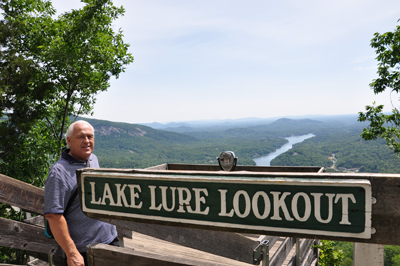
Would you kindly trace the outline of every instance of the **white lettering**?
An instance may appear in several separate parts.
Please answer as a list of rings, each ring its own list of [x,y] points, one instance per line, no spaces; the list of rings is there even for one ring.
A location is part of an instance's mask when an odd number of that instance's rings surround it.
[[[91,187],[91,191],[92,199],[90,203],[93,204],[100,205],[101,203],[101,196],[96,202],[95,197],[95,182],[90,182]]]
[[[302,192],[300,192],[295,194],[292,200],[292,206],[291,204],[293,216],[297,219],[296,220],[303,222],[307,221],[310,216],[311,212],[311,202],[309,197],[306,193]],[[305,209],[303,217],[300,216],[298,212],[298,201],[299,197],[303,197],[303,198],[305,202]]]
[[[105,183],[103,195],[103,201],[102,199],[101,205],[106,205],[106,201],[104,200],[109,199],[110,203],[109,205],[112,206],[116,206],[116,205],[113,198],[110,187],[108,183]]]
[[[228,214],[226,211],[226,196],[227,190],[223,189],[219,189],[221,202],[221,210],[219,214],[217,215],[222,216],[232,217],[234,213],[234,211],[232,208]]]
[[[185,211],[184,207],[186,207],[187,211],[190,213],[192,213],[193,212],[191,208],[190,202],[191,198],[191,193],[189,189],[188,188],[180,187],[179,187],[177,188],[178,192],[178,199],[179,207],[177,211],[178,212],[185,213]],[[186,198],[184,198],[184,191],[186,194]]]
[[[295,220],[291,217],[290,216],[288,211],[284,199],[285,201],[286,196],[290,195],[292,193],[288,192],[284,192],[280,198],[279,199],[279,194],[280,196],[281,192],[271,192],[272,196],[273,194],[274,210],[274,214],[271,218],[271,220],[282,220],[282,218],[280,216],[280,209],[281,207],[285,217],[285,219],[288,221],[292,221]]]
[[[241,218],[246,218],[249,214],[251,210],[250,199],[250,198],[247,192],[243,190],[240,190],[235,193],[233,201],[233,205],[235,212],[236,215]],[[242,213],[240,212],[239,203],[239,199],[241,195],[243,195],[245,200],[245,208],[244,213]]]
[[[340,224],[351,225],[350,221],[349,223],[348,210],[348,201],[350,198],[352,202],[356,204],[356,200],[353,194],[337,194],[335,198],[335,204],[340,200],[338,199],[342,199],[342,220],[338,223]]]
[[[127,184],[124,184],[121,189],[121,184],[115,184],[117,191],[117,202],[115,206],[123,206],[121,202],[121,198],[123,202],[125,207],[128,207],[129,204],[128,203],[126,197],[124,193],[125,187],[126,189]]]
[[[156,186],[147,186],[150,188],[151,200],[151,205],[149,209],[151,210],[155,210],[160,211],[162,206],[161,202],[156,208],[155,190]]]
[[[333,199],[335,195],[336,194],[328,193],[327,193],[324,195],[328,197],[328,216],[326,220],[322,219],[321,214],[321,196],[324,194],[322,193],[310,193],[314,198],[314,211],[315,217],[319,223],[328,223],[332,220],[333,214]]]
[[[266,219],[268,216],[270,212],[270,201],[268,195],[263,191],[259,191],[255,193],[252,199],[252,207],[254,215],[259,219]],[[264,206],[264,211],[263,215],[260,215],[258,207],[258,200],[261,195],[264,199],[264,203],[265,207]]]
[[[140,185],[130,185],[132,184],[128,185],[130,189],[131,199],[131,205],[128,207],[133,208],[140,209],[142,206],[143,202],[140,202],[137,206],[136,201],[136,197],[137,199],[139,198],[139,194],[136,192],[135,191],[136,188],[140,194],[141,193],[141,189]]]
[[[169,212],[173,211],[175,207],[175,193],[176,187],[170,187],[171,191],[172,198],[172,205],[169,209],[167,205],[167,191],[168,187],[166,186],[160,186],[161,191],[162,195],[162,205],[164,209],[165,210]]]
[[[193,210],[193,213],[207,215],[209,212],[209,207],[206,207],[204,211],[201,211],[201,203],[205,204],[206,202],[206,200],[204,196],[200,196],[202,195],[199,193],[203,193],[206,196],[208,196],[208,192],[207,189],[203,188],[193,188],[193,190],[195,193],[195,203],[196,207],[194,212]]]

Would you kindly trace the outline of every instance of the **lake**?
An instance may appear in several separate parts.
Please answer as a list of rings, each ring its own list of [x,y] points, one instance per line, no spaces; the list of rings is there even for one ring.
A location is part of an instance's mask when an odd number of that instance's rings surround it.
[[[257,166],[270,166],[270,162],[276,157],[292,148],[294,144],[299,143],[307,139],[315,136],[314,134],[310,133],[310,134],[285,138],[286,139],[288,140],[288,143],[284,144],[282,147],[271,153],[265,156],[258,157],[253,159],[255,162]]]

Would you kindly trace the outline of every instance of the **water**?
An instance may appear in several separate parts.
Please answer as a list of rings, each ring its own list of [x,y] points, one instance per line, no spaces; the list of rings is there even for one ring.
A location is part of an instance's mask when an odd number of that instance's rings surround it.
[[[310,133],[310,134],[285,138],[286,139],[288,140],[288,143],[284,144],[282,147],[271,153],[265,156],[258,157],[253,159],[255,162],[257,166],[270,166],[270,162],[276,157],[292,148],[294,144],[299,143],[307,139],[315,136],[314,134]]]

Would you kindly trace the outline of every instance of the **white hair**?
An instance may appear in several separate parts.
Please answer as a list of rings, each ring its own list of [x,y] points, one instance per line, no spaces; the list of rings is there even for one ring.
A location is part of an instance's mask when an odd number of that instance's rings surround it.
[[[69,137],[68,138],[72,136],[73,131],[76,124],[81,123],[88,124],[86,125],[90,126],[93,132],[93,136],[94,134],[94,129],[92,125],[88,122],[83,120],[79,120],[73,123],[69,126],[65,135],[65,138]],[[68,141],[66,145],[67,149],[69,149],[70,148],[68,144]]]

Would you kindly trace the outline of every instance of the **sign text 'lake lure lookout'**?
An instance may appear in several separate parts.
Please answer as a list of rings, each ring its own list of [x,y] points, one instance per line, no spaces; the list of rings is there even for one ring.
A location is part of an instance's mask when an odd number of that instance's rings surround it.
[[[138,221],[143,220],[169,224],[179,224],[220,228],[253,230],[257,232],[270,232],[301,233],[313,235],[331,235],[345,237],[369,239],[371,235],[371,185],[369,180],[360,179],[356,180],[334,179],[268,177],[247,175],[188,175],[176,173],[164,174],[140,172],[120,173],[93,171],[88,169],[78,174],[82,210],[87,216],[99,215],[105,217],[118,217],[117,219]]]

